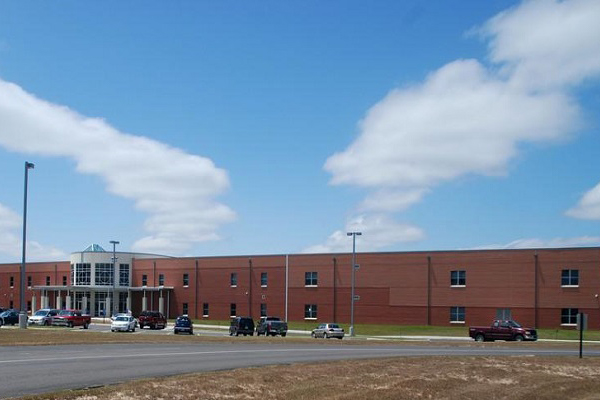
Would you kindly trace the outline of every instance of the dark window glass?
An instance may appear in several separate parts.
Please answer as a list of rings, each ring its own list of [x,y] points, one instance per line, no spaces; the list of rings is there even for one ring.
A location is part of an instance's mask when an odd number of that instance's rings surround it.
[[[305,318],[317,319],[317,305],[313,304],[309,304],[305,305]]]
[[[183,273],[183,286],[189,286],[189,274],[185,273],[184,275]]]
[[[563,308],[561,312],[561,324],[576,324],[577,320],[578,308]]]
[[[456,271],[451,271],[451,285],[454,286],[465,286],[466,284],[466,271],[464,270],[460,270]]]
[[[305,272],[305,286],[317,286],[318,284],[318,273],[316,272]]]
[[[236,303],[231,303],[230,306],[230,316],[235,317],[237,312],[236,309],[237,308]]]
[[[143,274],[145,275],[142,275],[142,286],[147,286],[147,275]]]
[[[238,280],[237,273],[231,273],[230,278],[230,286],[237,286]]]
[[[564,269],[563,271],[562,269],[561,281],[561,285],[564,286],[578,286],[579,284],[579,270],[575,269]]]
[[[209,303],[203,303],[203,316],[209,316]]]
[[[164,286],[165,279],[164,278],[164,274],[159,274],[159,283],[158,281],[159,286]]]
[[[63,286],[67,286],[68,282],[67,281],[67,276],[63,276]]]
[[[50,286],[51,280],[50,276],[46,276],[46,286]]]
[[[29,276],[27,278],[27,286],[30,287],[32,286],[32,278],[33,277]]]
[[[465,320],[465,307],[455,306],[450,308],[450,321],[453,322],[464,322]]]
[[[182,306],[182,313],[185,315],[189,314],[188,313],[188,303],[183,303]]]
[[[265,303],[261,303],[260,306],[260,316],[262,317],[267,316],[267,305]]]
[[[268,282],[268,276],[266,272],[262,272],[264,273],[261,273],[261,286],[267,286]]]

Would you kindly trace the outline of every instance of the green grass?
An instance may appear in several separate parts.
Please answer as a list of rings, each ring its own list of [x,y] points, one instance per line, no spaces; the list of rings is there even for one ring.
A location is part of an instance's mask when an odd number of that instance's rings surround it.
[[[355,334],[359,336],[365,335],[372,336],[443,336],[464,337],[468,336],[468,326],[430,326],[396,325],[355,324]],[[568,340],[579,340],[579,331],[572,329],[538,329],[538,338],[543,339]],[[320,322],[291,321],[287,324],[290,330],[312,331]],[[207,325],[224,326],[229,326],[229,320],[208,320],[196,319],[194,323]],[[596,330],[589,330],[584,332],[584,340],[596,340],[600,341],[600,331]],[[349,331],[349,324],[340,324],[347,334]]]

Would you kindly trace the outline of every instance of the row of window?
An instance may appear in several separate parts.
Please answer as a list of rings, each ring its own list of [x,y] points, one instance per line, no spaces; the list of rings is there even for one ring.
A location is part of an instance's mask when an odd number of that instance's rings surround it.
[[[318,308],[316,304],[306,304],[305,307],[305,319],[317,319],[317,312]],[[268,315],[267,310],[267,303],[260,303],[260,316],[263,317]],[[233,317],[237,316],[237,303],[230,303],[230,316]],[[209,303],[203,303],[203,317],[209,317]],[[182,314],[188,314],[189,308],[188,303],[182,303]]]
[[[14,288],[15,284],[15,280],[14,276],[10,276],[9,279],[9,286],[10,288]],[[27,279],[27,287],[32,287],[33,283],[32,276],[28,276]],[[50,276],[46,276],[45,285],[50,287],[51,283],[51,278]],[[68,285],[67,276],[63,276],[62,283],[63,287]]]
[[[579,286],[579,270],[575,269],[563,269],[561,275],[561,286],[565,287],[574,286]],[[466,270],[457,270],[455,271],[451,271],[450,276],[450,282],[451,286],[458,287],[462,287],[466,286]]]
[[[576,325],[577,321],[577,315],[579,312],[579,308],[561,308],[561,325]],[[465,307],[461,306],[454,306],[450,308],[450,323],[464,323],[466,314]],[[510,309],[497,309],[496,318],[499,319],[512,319]]]
[[[91,285],[91,263],[76,263],[71,265],[71,281],[75,284],[73,285],[84,286]],[[113,286],[114,268],[113,263],[95,263],[95,272],[94,276],[95,280],[95,285],[100,286]],[[119,286],[129,286],[129,264],[119,264]]]

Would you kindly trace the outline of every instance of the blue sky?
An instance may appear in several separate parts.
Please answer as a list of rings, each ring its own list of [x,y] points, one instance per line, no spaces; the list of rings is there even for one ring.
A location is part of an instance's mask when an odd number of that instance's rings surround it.
[[[395,251],[600,245],[600,85],[600,3],[595,0],[477,1],[412,1],[209,2],[205,1],[155,2],[2,1],[0,14],[0,262],[20,261],[24,161],[36,163],[30,172],[28,210],[28,260],[60,260],[94,242],[110,249],[109,240],[120,240],[119,250],[189,256],[351,251],[350,229],[364,232],[357,244],[358,251]]]

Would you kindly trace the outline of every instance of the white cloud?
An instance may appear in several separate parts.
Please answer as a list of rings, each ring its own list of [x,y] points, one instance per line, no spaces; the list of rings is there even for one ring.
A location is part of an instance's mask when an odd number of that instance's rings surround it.
[[[570,138],[583,124],[579,106],[570,91],[572,86],[597,77],[600,73],[600,5],[597,0],[529,0],[496,16],[484,24],[479,31],[488,42],[491,65],[487,66],[476,60],[457,60],[449,63],[430,74],[423,83],[390,91],[387,96],[372,107],[360,123],[358,138],[343,151],[334,154],[327,159],[324,169],[332,174],[331,184],[360,186],[374,191],[358,206],[359,210],[395,212],[400,211],[420,200],[426,192],[438,185],[471,174],[490,176],[506,175],[510,163],[518,154],[522,144],[556,142]],[[600,215],[600,193],[590,192],[570,215]],[[336,242],[333,234],[327,242]]]
[[[596,246],[600,245],[600,237],[586,236],[581,237],[567,238],[541,239],[537,238],[519,239],[506,244],[495,244],[479,246],[474,249],[520,249],[543,248],[560,248],[581,247]]]
[[[352,250],[352,238],[347,236],[347,232],[360,232],[363,234],[357,237],[357,245],[358,251],[364,252],[377,250],[398,242],[407,242],[421,240],[424,236],[423,230],[408,224],[398,223],[385,214],[380,214],[376,215],[362,215],[355,217],[347,222],[345,231],[335,231],[327,240],[325,244],[317,245],[306,248],[303,253],[312,253],[348,252]]]
[[[37,98],[14,84],[0,80],[0,145],[12,151],[24,153],[71,158],[75,160],[78,172],[100,176],[104,181],[110,193],[133,200],[136,208],[150,215],[144,226],[149,235],[140,239],[132,247],[133,251],[173,254],[186,250],[195,242],[218,239],[216,231],[220,225],[232,221],[235,217],[234,211],[213,199],[229,188],[229,181],[226,171],[216,167],[210,159],[187,153],[181,150],[147,138],[121,133],[100,119],[84,117],[69,109]]]
[[[22,256],[22,217],[13,211],[1,204],[0,205],[0,254],[5,254],[11,258],[21,260]],[[61,250],[51,246],[43,245],[35,241],[27,241],[26,253],[27,261],[52,260],[63,260],[67,254]]]
[[[587,219],[600,220],[600,183],[586,193],[585,193],[577,205],[572,208],[566,211],[566,215],[576,218]]]

